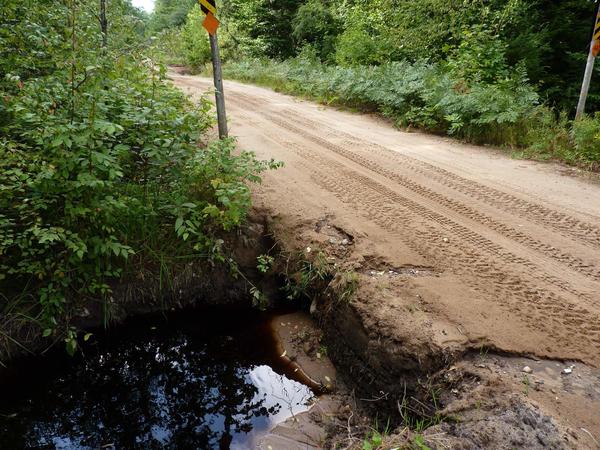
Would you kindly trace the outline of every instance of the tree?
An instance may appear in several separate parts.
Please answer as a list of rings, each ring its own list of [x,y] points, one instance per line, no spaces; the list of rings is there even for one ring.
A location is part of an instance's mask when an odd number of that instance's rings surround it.
[[[297,48],[307,44],[314,46],[318,54],[322,60],[326,60],[335,50],[335,42],[339,29],[339,24],[333,15],[329,5],[323,0],[310,0],[298,9],[292,21],[293,29],[292,35],[295,41]]]
[[[260,51],[262,55],[274,58],[287,58],[295,55],[297,50],[291,32],[293,19],[302,2],[301,0],[223,0],[223,12],[224,20],[230,23],[231,30],[237,31],[251,40],[255,41],[255,45],[250,45],[251,49]],[[240,39],[240,36],[232,36],[232,39]]]
[[[148,29],[150,33],[156,33],[164,29],[178,27],[184,24],[189,13],[192,8],[198,2],[195,0],[156,0],[155,7],[148,24]]]

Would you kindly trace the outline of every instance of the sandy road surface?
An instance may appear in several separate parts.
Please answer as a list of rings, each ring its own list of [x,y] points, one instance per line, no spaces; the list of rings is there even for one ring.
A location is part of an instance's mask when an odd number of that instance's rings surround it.
[[[248,85],[226,81],[225,86],[231,134],[237,136],[242,147],[285,162],[285,169],[268,174],[256,198],[281,214],[295,217],[299,223],[312,224],[319,218],[327,218],[351,237],[363,273],[384,268],[411,275],[397,295],[416,297],[428,315],[423,325],[440,346],[485,344],[506,351],[549,357],[580,360],[600,367],[600,185],[594,180],[572,175],[570,170],[554,165],[515,160],[489,149],[456,143],[446,138],[398,131],[379,119],[328,108]],[[211,86],[209,79],[173,74],[175,84],[193,94],[202,93]],[[388,312],[379,316],[380,327],[394,327],[394,304],[373,304]]]

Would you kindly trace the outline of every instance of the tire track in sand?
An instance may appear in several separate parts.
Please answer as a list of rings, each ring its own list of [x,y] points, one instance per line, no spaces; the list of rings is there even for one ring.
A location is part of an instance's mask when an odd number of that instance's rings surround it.
[[[514,195],[483,184],[476,181],[467,179],[447,170],[395,151],[375,143],[365,141],[350,134],[330,127],[322,123],[304,117],[289,108],[277,112],[279,118],[285,115],[294,117],[295,123],[304,125],[313,130],[321,130],[329,135],[347,139],[347,143],[356,148],[368,149],[376,151],[381,155],[398,163],[403,167],[431,178],[443,185],[497,208],[532,221],[550,229],[554,229],[564,236],[569,238],[578,240],[596,248],[600,248],[600,227],[580,220],[570,215],[518,197]],[[269,102],[251,97],[239,92],[239,97],[254,107],[254,111],[260,114],[269,106]]]
[[[342,147],[281,119],[282,117],[263,112],[258,113],[269,121],[291,132],[299,135],[323,147],[395,182],[412,191],[489,228],[510,239],[544,254],[573,269],[596,280],[600,279],[600,271],[591,263],[565,253],[554,247],[533,238],[517,230],[475,210],[457,201],[447,197],[380,166],[371,160],[361,156]],[[521,264],[536,273],[543,274],[537,277],[574,295],[592,301],[587,294],[577,291],[563,280],[546,274],[535,264],[512,253],[507,253],[504,249],[463,226],[460,232],[461,236],[471,235],[471,240],[476,240],[491,252],[497,255],[507,255],[511,262]],[[424,210],[420,204],[418,207],[423,215],[431,217],[432,210]],[[441,219],[442,215],[438,215],[437,220],[440,224],[450,219]],[[454,224],[453,230],[458,233],[458,224]]]
[[[499,264],[492,254],[485,255],[480,252],[480,242],[467,242],[460,245],[439,245],[441,238],[440,229],[419,220],[420,214],[416,214],[410,200],[401,198],[397,193],[374,181],[333,161],[322,158],[318,155],[292,142],[286,142],[288,147],[304,158],[304,165],[315,183],[333,194],[369,220],[400,237],[411,249],[425,258],[444,265],[460,276],[471,288],[504,307],[509,313],[519,315],[530,329],[540,331],[570,342],[578,342],[569,350],[584,355],[593,356],[594,351],[584,344],[589,340],[600,345],[600,317],[586,309],[573,304],[555,293],[542,288],[531,288],[531,282],[505,265]],[[278,143],[285,143],[284,139],[268,137]],[[472,273],[466,273],[463,268],[472,268]]]

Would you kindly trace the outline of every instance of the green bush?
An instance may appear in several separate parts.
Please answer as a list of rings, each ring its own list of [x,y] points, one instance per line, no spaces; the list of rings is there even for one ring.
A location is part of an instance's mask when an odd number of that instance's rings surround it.
[[[0,62],[0,293],[0,337],[10,332],[3,326],[17,316],[34,322],[45,336],[65,337],[70,351],[76,349],[75,331],[69,327],[69,319],[76,311],[97,302],[109,313],[113,286],[153,267],[164,260],[184,262],[201,258],[222,259],[220,234],[242,223],[251,197],[246,183],[259,181],[259,173],[276,164],[258,161],[252,153],[235,153],[235,143],[230,140],[203,145],[202,137],[213,121],[208,100],[193,104],[182,93],[165,82],[165,70],[151,61],[142,36],[129,33],[128,2],[110,1],[109,15],[113,24],[108,46],[104,47],[95,12],[96,1],[73,2],[66,6],[58,0],[46,2],[37,9],[15,0],[3,6],[6,21],[13,15],[21,18],[10,34],[2,34],[2,43],[14,57]],[[135,50],[123,54],[124,42]],[[22,46],[31,38],[34,45]]]
[[[154,48],[153,57],[162,64],[171,65],[183,65],[190,64],[186,58],[186,43],[182,36],[182,32],[180,28],[170,28],[162,31],[151,38]]]
[[[292,22],[293,30],[292,35],[299,48],[307,44],[314,47],[322,60],[327,60],[335,51],[335,42],[338,32],[339,25],[333,16],[331,11],[324,0],[310,0],[299,8]]]
[[[597,165],[600,161],[600,113],[596,113],[594,117],[587,116],[573,122],[571,133],[575,149],[575,159],[590,165]]]

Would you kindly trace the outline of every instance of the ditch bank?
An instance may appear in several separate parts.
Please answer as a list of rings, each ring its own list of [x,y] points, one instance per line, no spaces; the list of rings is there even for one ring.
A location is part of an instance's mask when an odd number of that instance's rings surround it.
[[[482,339],[471,339],[438,315],[433,302],[416,294],[412,287],[423,277],[437,277],[436,268],[416,266],[395,267],[368,245],[366,236],[332,215],[310,219],[305,216],[284,215],[258,203],[253,215],[260,217],[266,231],[276,244],[271,252],[276,262],[272,270],[284,276],[288,295],[304,303],[322,334],[319,347],[334,363],[339,378],[340,394],[335,412],[328,411],[328,431],[325,448],[365,448],[385,448],[546,449],[597,448],[598,423],[588,412],[597,409],[600,399],[600,371],[575,361],[544,360],[531,355],[517,355],[504,352]],[[308,354],[314,357],[316,345],[310,343],[299,345]]]

